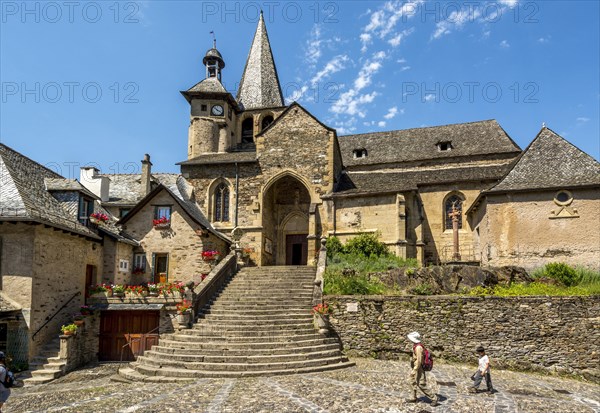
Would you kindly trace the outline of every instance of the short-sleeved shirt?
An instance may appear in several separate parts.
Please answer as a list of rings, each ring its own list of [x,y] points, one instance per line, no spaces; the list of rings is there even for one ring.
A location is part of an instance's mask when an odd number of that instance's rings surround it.
[[[482,373],[487,371],[489,368],[489,359],[487,355],[485,355],[479,358],[479,369]]]

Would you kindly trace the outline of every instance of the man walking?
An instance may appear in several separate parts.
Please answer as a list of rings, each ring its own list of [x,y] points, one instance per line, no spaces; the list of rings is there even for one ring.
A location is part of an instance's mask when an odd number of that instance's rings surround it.
[[[8,371],[6,367],[6,357],[4,353],[0,350],[0,413],[1,413],[2,407],[7,400],[11,393],[10,389],[6,388],[4,385]]]
[[[475,350],[479,357],[479,364],[478,369],[472,377],[472,379],[474,382],[472,387],[470,391],[476,393],[480,385],[483,378],[485,378],[488,393],[494,393],[495,391],[492,385],[490,369],[490,361],[488,356],[486,355],[485,350],[481,345]]]
[[[422,365],[424,357],[424,348],[421,342],[421,335],[417,332],[412,332],[406,336],[413,344],[413,348],[411,362],[412,371],[411,372],[410,379],[413,396],[405,401],[411,403],[417,403],[417,388],[431,400],[431,406],[434,407],[439,405],[437,395],[429,391],[427,385],[425,372]]]

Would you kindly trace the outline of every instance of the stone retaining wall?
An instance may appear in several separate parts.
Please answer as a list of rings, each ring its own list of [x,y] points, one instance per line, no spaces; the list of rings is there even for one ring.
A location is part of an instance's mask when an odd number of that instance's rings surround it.
[[[600,383],[600,297],[472,297],[452,296],[418,297],[413,296],[393,297],[371,296],[327,296],[326,300],[332,309],[330,320],[335,333],[340,336],[347,354],[383,358],[397,358],[403,354],[408,354],[412,347],[405,336],[412,331],[419,331],[424,339],[424,343],[433,353],[435,357],[473,363],[477,360],[474,350],[479,345],[485,346],[494,366],[521,369],[540,370],[578,375]]]

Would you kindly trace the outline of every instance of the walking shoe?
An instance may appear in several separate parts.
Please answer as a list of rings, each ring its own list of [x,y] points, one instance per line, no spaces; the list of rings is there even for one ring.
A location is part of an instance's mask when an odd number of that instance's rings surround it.
[[[430,404],[431,407],[435,407],[440,405],[441,404],[437,401],[432,401]]]
[[[404,400],[406,401],[404,402],[409,403],[417,403],[417,399],[415,398],[408,398]]]

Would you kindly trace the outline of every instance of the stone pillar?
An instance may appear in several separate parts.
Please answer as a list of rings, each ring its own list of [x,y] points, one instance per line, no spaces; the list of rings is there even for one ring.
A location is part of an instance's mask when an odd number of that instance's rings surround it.
[[[407,245],[406,234],[406,202],[405,198],[403,194],[397,194],[396,204],[397,212],[397,234],[396,253],[399,257],[406,258],[407,255],[406,250]]]
[[[307,265],[314,266],[316,265],[315,251],[316,251],[318,247],[317,238],[318,233],[317,222],[317,203],[311,203],[309,209],[309,220],[308,229],[309,233],[307,238],[308,240],[308,254]]]
[[[218,150],[219,153],[223,153],[227,151],[228,147],[228,130],[227,125],[228,124],[224,123],[219,125]]]

